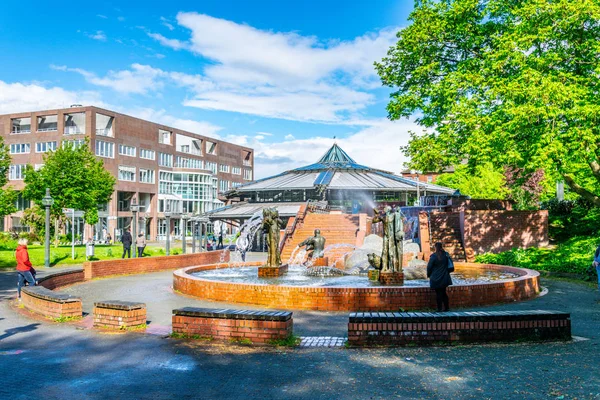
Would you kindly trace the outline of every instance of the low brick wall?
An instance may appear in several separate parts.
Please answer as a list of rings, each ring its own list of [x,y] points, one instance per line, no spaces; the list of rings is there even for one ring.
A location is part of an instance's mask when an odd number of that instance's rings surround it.
[[[187,307],[173,310],[172,325],[173,333],[191,336],[196,335],[221,340],[249,340],[253,343],[264,344],[274,340],[284,340],[293,334],[293,320],[291,312],[282,312],[210,309]]]
[[[118,301],[105,301],[94,303],[94,308],[93,312],[94,320],[94,327],[98,328],[119,330],[120,329],[133,328],[142,326],[146,324],[146,304],[141,303]]]
[[[54,273],[45,277],[38,279],[39,285],[51,290],[62,287],[82,282],[84,281],[84,269],[77,269],[75,270],[66,271]]]
[[[50,318],[75,317],[82,317],[82,304],[80,298],[58,292],[54,292],[41,286],[27,287],[22,289],[22,303],[27,309]]]
[[[458,343],[530,341],[551,340],[571,340],[571,327],[570,314],[552,311],[532,310],[526,311],[492,312],[456,312],[439,314],[429,313],[354,313],[350,315],[348,326],[348,343],[353,346],[376,346],[429,345]]]
[[[233,283],[199,278],[189,274],[198,271],[215,269],[218,265],[204,265],[204,266],[184,268],[173,273],[173,288],[182,293],[205,299],[233,303],[252,304],[281,309],[296,309],[328,311],[387,311],[431,309],[436,308],[435,293],[428,287],[412,287],[398,286],[361,288],[351,287],[312,287]],[[496,281],[492,283],[455,286],[449,286],[448,291],[451,308],[470,307],[519,301],[536,297],[539,292],[539,273],[531,270],[488,264],[461,263],[455,262],[456,271],[472,269],[490,269],[511,272],[521,276],[512,279]],[[247,263],[240,266],[256,265],[256,263]]]
[[[115,275],[140,274],[176,269],[197,265],[210,264],[229,261],[229,251],[218,250],[218,251],[205,252],[182,255],[164,256],[101,261],[83,262],[85,280]]]

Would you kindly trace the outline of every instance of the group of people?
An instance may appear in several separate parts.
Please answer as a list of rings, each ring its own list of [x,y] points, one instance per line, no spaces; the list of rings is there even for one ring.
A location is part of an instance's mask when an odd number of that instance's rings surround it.
[[[131,234],[131,229],[126,229],[121,238],[121,241],[123,245],[123,252],[122,257],[124,260],[126,253],[128,258],[131,258],[131,247],[133,243],[133,238]],[[137,257],[139,258],[143,257],[143,253],[146,246],[146,240],[143,234],[140,233],[136,239],[135,243],[137,250]]]

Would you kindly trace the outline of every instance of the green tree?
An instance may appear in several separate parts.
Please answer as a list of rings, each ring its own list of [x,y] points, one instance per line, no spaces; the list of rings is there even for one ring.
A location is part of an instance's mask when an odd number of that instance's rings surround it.
[[[596,0],[418,0],[410,17],[412,24],[398,32],[398,41],[376,67],[384,85],[395,88],[387,108],[391,120],[418,114],[417,122],[430,130],[424,135],[413,134],[404,153],[411,158],[409,167],[421,170],[439,170],[467,158],[470,168],[487,163],[521,169],[526,175],[542,169],[549,182],[564,178],[570,189],[595,204],[600,206],[600,62],[600,3]]]
[[[86,212],[84,218],[86,223],[95,224],[98,220],[98,205],[103,204],[109,201],[114,189],[115,179],[104,167],[102,161],[97,159],[89,148],[89,144],[86,140],[86,145],[76,146],[69,144],[59,147],[56,151],[47,153],[44,157],[44,166],[36,172],[31,166],[27,167],[25,177],[26,187],[24,191],[24,195],[39,205],[45,194],[46,188],[49,188],[54,201],[51,211],[53,217],[63,220],[62,208],[72,208]]]
[[[0,136],[0,218],[15,212],[17,211],[15,206],[17,198],[17,192],[13,190],[11,186],[6,186],[8,182],[8,174],[11,163],[11,159],[8,147],[4,143],[3,139]]]
[[[436,179],[436,184],[460,190],[461,194],[469,196],[476,199],[506,199],[508,192],[504,175],[501,171],[494,169],[493,164],[487,163],[482,165],[478,165],[473,174],[466,165],[460,165],[455,168],[455,172],[442,174]]]

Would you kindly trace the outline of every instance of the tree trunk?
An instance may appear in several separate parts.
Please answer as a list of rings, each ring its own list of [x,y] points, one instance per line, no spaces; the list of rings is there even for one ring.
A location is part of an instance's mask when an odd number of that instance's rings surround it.
[[[585,199],[591,202],[596,206],[600,207],[600,198],[591,192],[581,186],[575,182],[573,178],[569,175],[563,173],[563,177],[568,186],[576,193]]]

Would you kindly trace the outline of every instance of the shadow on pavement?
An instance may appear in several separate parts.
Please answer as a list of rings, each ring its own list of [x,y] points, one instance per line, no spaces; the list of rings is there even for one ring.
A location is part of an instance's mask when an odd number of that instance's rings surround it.
[[[6,329],[3,335],[0,335],[0,340],[2,340],[14,335],[21,333],[30,332],[36,330],[40,324],[38,323],[35,323],[24,326],[15,328],[12,328]]]

